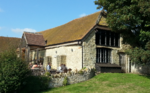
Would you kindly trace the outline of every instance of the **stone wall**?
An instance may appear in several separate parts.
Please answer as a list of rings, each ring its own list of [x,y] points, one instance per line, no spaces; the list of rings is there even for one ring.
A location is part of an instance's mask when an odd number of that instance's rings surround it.
[[[69,73],[65,74],[67,73],[62,74],[58,74],[54,75],[56,76],[52,75],[53,79],[52,77],[51,80],[49,84],[49,88],[58,87],[63,86],[63,82],[65,77],[67,77],[67,86],[69,84],[73,84],[88,80],[89,79],[93,77],[94,75],[95,77],[95,72],[91,70],[87,71],[83,71],[85,72],[83,74],[75,73]]]
[[[46,67],[47,63],[47,59],[46,57],[51,56],[52,60],[52,68],[54,69],[58,69],[60,62],[60,56],[66,56],[66,64],[67,68],[71,68],[73,70],[79,69],[78,70],[82,68],[82,47],[78,45],[73,45],[75,46],[62,46],[54,48],[48,49],[46,50],[46,54],[44,61],[44,67]]]
[[[131,73],[140,74],[150,74],[150,64],[143,65],[134,63],[131,63]]]
[[[82,45],[83,47],[83,67],[94,67],[96,62],[96,51],[95,36],[95,31],[92,31],[89,36],[86,37],[88,38],[85,38]]]
[[[116,64],[119,65],[119,54],[116,52],[119,50],[115,49],[112,49],[111,54],[111,58],[112,62],[111,60],[112,64]]]

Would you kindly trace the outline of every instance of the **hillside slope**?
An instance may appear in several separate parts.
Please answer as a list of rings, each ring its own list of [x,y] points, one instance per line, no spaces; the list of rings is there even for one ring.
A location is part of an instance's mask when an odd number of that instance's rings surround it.
[[[150,93],[150,76],[144,76],[136,74],[132,74],[118,73],[102,73],[98,75],[87,81],[75,84],[70,85],[63,87],[53,88],[46,91],[38,92],[34,92],[37,93]]]

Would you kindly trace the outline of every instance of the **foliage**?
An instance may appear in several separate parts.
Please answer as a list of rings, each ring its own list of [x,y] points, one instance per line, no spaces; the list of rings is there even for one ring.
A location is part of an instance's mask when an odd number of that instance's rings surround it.
[[[4,93],[2,92],[6,92],[5,93],[16,91],[20,89],[22,84],[22,83],[28,74],[29,72],[27,65],[24,61],[17,57],[16,52],[15,54],[15,49],[9,49],[11,50],[6,50],[0,53],[0,92]]]
[[[82,69],[77,72],[82,75],[84,74],[84,71]]]
[[[125,52],[129,55],[130,55],[131,61],[134,62],[141,64],[145,64],[150,62],[150,32],[146,32],[141,30],[140,33],[140,41],[143,41],[143,44],[144,42],[147,43],[143,45],[145,45],[145,47],[137,47],[129,49]]]
[[[23,89],[22,87],[22,91],[25,93],[28,93],[42,91],[48,89],[48,85],[49,85],[50,78],[45,76],[29,76],[29,77],[25,79]]]
[[[47,76],[50,76],[51,75],[50,72],[45,72],[46,77]]]
[[[94,68],[91,69],[92,72],[96,72],[96,69]]]
[[[64,76],[63,86],[66,86],[68,81],[66,76],[65,78]]]
[[[85,69],[86,69],[86,67],[82,68]]]
[[[92,78],[91,79],[84,82],[79,83],[70,85],[63,87],[55,88],[47,90],[49,91],[37,92],[38,93],[149,93],[150,89],[149,87],[150,85],[150,76],[145,76],[134,74],[115,73],[102,73]]]
[[[133,48],[126,51],[127,54],[130,55],[130,60],[131,58],[132,62],[135,62],[139,64],[145,64],[150,62],[150,42],[147,42],[145,49],[136,47],[137,48]]]
[[[144,0],[96,0],[94,4],[98,5],[97,9],[102,8],[107,11],[107,22],[109,27],[115,32],[121,33],[124,42],[129,44],[133,47],[131,49],[127,50],[128,55],[129,54],[132,61],[133,62],[142,63],[150,62],[149,56],[150,52],[149,48],[148,48],[150,45],[150,12],[150,7],[149,5],[150,1]]]
[[[102,8],[107,11],[107,22],[109,27],[115,32],[121,33],[124,39],[123,40],[129,44],[135,47],[136,46],[144,47],[146,43],[146,41],[141,41],[140,38],[140,32],[141,30],[147,32],[149,32],[150,26],[150,15],[149,10],[150,12],[150,7],[149,5],[150,1],[144,0],[95,0],[95,4],[98,5],[98,9]]]

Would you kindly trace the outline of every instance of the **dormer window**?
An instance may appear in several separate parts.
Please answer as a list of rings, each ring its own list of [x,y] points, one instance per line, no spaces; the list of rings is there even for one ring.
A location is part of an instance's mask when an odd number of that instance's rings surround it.
[[[45,40],[45,46],[47,44],[47,40]]]

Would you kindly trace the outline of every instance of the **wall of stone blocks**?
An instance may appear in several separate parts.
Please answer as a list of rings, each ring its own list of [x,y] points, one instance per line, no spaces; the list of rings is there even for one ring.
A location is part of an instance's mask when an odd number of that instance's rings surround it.
[[[82,73],[84,74],[73,73],[75,74],[71,74],[67,73],[69,74],[64,74],[61,76],[56,78],[52,78],[49,84],[49,88],[59,87],[63,86],[64,77],[67,77],[67,84],[73,84],[85,81],[93,77],[94,75],[95,77],[95,72],[93,71],[88,71],[86,72]]]
[[[94,67],[96,62],[96,51],[95,36],[95,31],[93,31],[93,32],[89,34],[90,35],[86,37],[88,38],[85,38],[82,45],[83,47],[83,67]]]
[[[150,74],[150,64],[143,65],[134,63],[131,63],[131,73],[140,74]]]
[[[71,68],[72,70],[76,70],[76,69],[80,70],[82,67],[82,47],[78,45],[73,45],[75,46],[63,46],[54,48],[48,49],[46,51],[45,61],[44,61],[47,65],[46,58],[46,57],[51,56],[52,58],[52,68],[54,69],[58,69],[59,65],[59,60],[58,56],[59,57],[62,55],[66,56],[66,64],[67,68]],[[45,64],[44,66],[46,66]]]
[[[119,54],[116,52],[119,50],[115,49],[112,49],[111,54],[111,63],[114,64],[120,65],[119,64]]]

